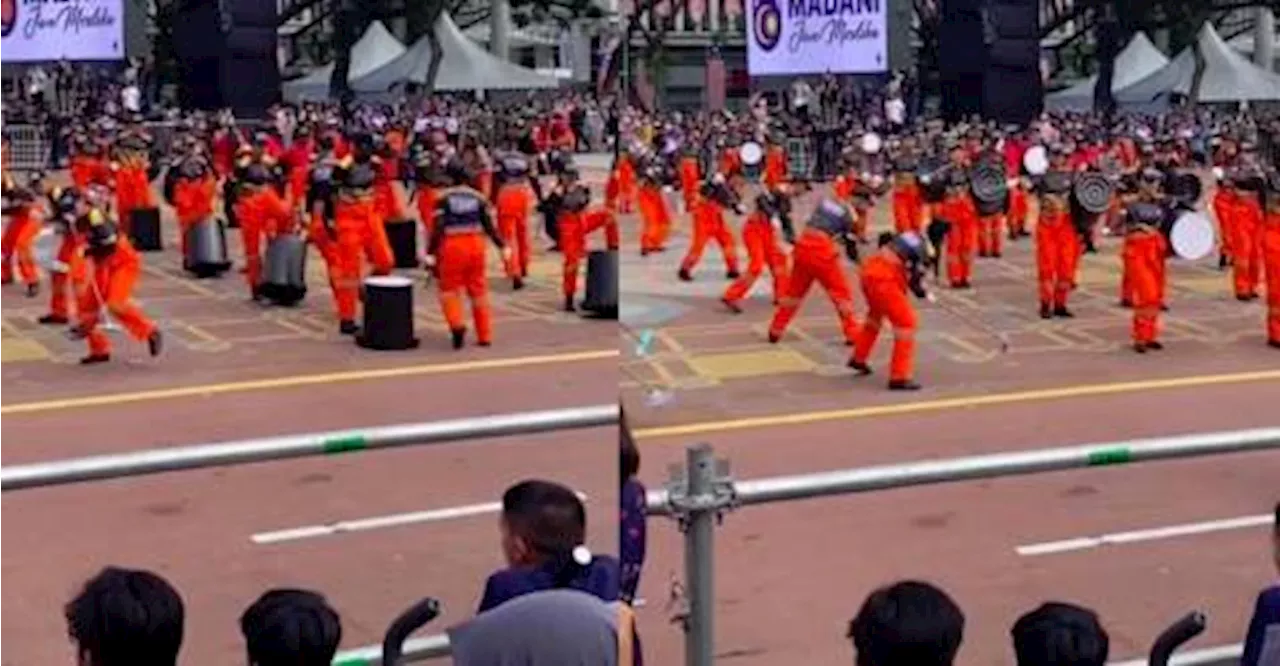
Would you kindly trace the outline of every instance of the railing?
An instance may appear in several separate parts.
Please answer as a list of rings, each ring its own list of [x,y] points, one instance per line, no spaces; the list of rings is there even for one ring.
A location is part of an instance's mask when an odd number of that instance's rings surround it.
[[[1008,453],[740,481],[731,478],[728,461],[716,459],[710,445],[702,444],[688,448],[685,465],[673,467],[666,488],[649,492],[646,503],[649,514],[674,517],[684,535],[685,588],[689,611],[683,618],[686,666],[712,666],[714,649],[714,530],[720,518],[731,508],[952,482],[1007,477],[1075,469],[1280,449],[1280,427]],[[1184,655],[1173,664],[1224,665],[1239,660],[1240,646],[1229,646]]]
[[[9,163],[4,166],[16,172],[45,171],[61,168],[58,157],[65,159],[68,155],[67,150],[54,151],[55,141],[63,141],[66,137],[56,137],[51,134],[48,126],[22,123],[5,124],[3,131],[10,143],[9,150]],[[156,146],[166,151],[171,144],[174,134],[182,128],[182,123],[167,121],[154,121],[143,124],[154,140]],[[258,120],[241,119],[236,121],[237,128],[244,132],[251,132],[263,123]]]
[[[100,456],[0,468],[0,490],[4,492],[173,471],[262,462],[321,455],[330,455],[396,447],[413,446],[615,425],[619,424],[620,412],[617,403],[577,408],[520,413],[356,430],[270,438]],[[403,661],[416,661],[449,655],[450,651],[448,636],[436,635],[405,642]],[[338,654],[334,666],[373,666],[380,663],[381,646],[370,646]]]

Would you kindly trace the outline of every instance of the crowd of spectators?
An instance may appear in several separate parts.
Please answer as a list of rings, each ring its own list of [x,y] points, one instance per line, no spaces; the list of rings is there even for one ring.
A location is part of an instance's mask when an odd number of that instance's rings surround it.
[[[617,559],[592,554],[585,548],[586,516],[584,504],[570,488],[549,481],[529,480],[511,486],[502,496],[501,547],[508,565],[488,576],[476,616],[448,630],[453,662],[459,666],[610,666],[631,663],[629,650],[631,626],[629,609],[619,603]],[[186,615],[183,599],[174,585],[153,572],[108,567],[89,580],[65,608],[67,627],[81,666],[176,666],[183,641]],[[320,592],[299,589],[271,589],[245,609],[239,621],[248,663],[252,666],[331,666],[343,637],[341,617]]]

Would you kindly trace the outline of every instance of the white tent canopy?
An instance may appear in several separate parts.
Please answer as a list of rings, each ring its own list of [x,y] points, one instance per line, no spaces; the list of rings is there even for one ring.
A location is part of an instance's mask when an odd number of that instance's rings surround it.
[[[1145,33],[1139,31],[1116,57],[1111,92],[1117,92],[1135,83],[1166,66],[1169,62],[1168,58],[1154,46]],[[1086,110],[1092,107],[1097,76],[1093,76],[1064,90],[1046,96],[1046,107],[1052,110]]]
[[[439,41],[442,52],[442,60],[434,87],[438,91],[542,89],[559,87],[558,80],[496,57],[465,36],[448,14],[444,12],[434,27],[434,34]],[[425,83],[431,59],[430,42],[425,37],[420,39],[398,58],[351,82],[352,91],[365,95],[383,95],[406,83]]]
[[[382,22],[374,21],[352,48],[348,78],[349,83],[371,72],[403,55],[406,51],[405,47],[392,35]],[[328,97],[330,81],[334,67],[332,63],[316,69],[303,77],[283,83],[283,95],[286,100],[295,101],[302,99],[323,99]]]
[[[1198,35],[1198,42],[1205,64],[1198,99],[1203,103],[1280,100],[1280,75],[1259,68],[1227,45],[1207,22]],[[1170,94],[1190,95],[1195,72],[1195,55],[1193,47],[1189,47],[1163,68],[1118,92],[1115,97],[1120,104],[1143,105],[1164,102]]]

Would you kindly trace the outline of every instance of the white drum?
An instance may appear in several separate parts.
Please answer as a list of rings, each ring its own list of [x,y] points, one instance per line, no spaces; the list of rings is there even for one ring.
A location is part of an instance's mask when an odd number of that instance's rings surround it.
[[[1047,152],[1044,147],[1040,145],[1030,147],[1024,154],[1023,161],[1023,166],[1027,173],[1033,176],[1038,176],[1048,172],[1049,162]]]
[[[1192,211],[1188,211],[1179,216],[1170,228],[1169,239],[1172,251],[1180,258],[1190,260],[1198,260],[1210,255],[1216,249],[1216,237],[1214,225],[1210,219],[1201,213]]]
[[[873,132],[868,132],[862,136],[859,143],[862,151],[866,154],[870,155],[879,153],[883,146],[883,142],[880,136]]]
[[[761,145],[753,141],[747,141],[740,147],[739,152],[740,157],[744,165],[750,167],[758,166],[763,161],[764,155],[764,151]]]

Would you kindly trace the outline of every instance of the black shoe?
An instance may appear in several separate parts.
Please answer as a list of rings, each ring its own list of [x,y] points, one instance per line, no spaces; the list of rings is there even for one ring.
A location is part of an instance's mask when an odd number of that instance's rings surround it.
[[[451,337],[452,345],[455,350],[461,349],[464,346],[466,330],[465,328],[462,329],[451,329]]]
[[[1051,319],[1053,315],[1052,309],[1049,305],[1045,304],[1041,304],[1039,312],[1040,319]]]
[[[524,283],[523,279],[519,277],[516,277],[512,279],[513,290],[518,291],[524,288]]]
[[[683,281],[688,282],[693,280],[693,278],[690,271],[686,269],[682,268],[678,271],[678,278]]]
[[[345,335],[355,335],[359,333],[360,329],[358,325],[353,320],[342,320],[340,323],[340,334]]]
[[[991,255],[992,258],[998,258],[996,259],[1002,258],[1002,253],[998,251],[997,252],[993,252]]]
[[[576,311],[574,302],[573,297],[565,297],[564,301],[563,306],[564,311],[571,313]]]
[[[651,250],[646,249],[642,249],[640,252],[640,256],[643,258],[647,257],[650,254]]]
[[[772,333],[768,333],[768,341],[772,344],[776,344],[781,340],[781,335]]]
[[[1268,340],[1266,344],[1270,347],[1280,349],[1280,340]]]
[[[1166,304],[1161,304],[1159,309],[1163,312],[1167,312],[1170,310],[1170,306]]]
[[[1073,318],[1075,315],[1071,312],[1064,306],[1059,306],[1054,308],[1053,313],[1054,317],[1067,318]]]
[[[37,296],[39,292],[39,283],[31,283],[26,285],[26,291],[25,293],[27,298],[33,298]]]
[[[866,363],[852,358],[847,364],[848,367],[856,371],[858,376],[866,376],[872,374],[873,372],[872,368]]]
[[[1163,344],[1157,341],[1150,341],[1145,343],[1146,348],[1152,350],[1163,350],[1164,348]]]
[[[989,252],[984,250],[979,252],[978,255],[981,258],[987,258],[991,256]]]
[[[739,271],[735,270],[730,270],[726,272],[726,279],[731,280],[736,280],[740,275]]]
[[[148,349],[150,356],[155,357],[159,355],[163,348],[163,338],[162,334],[159,330],[155,330],[148,336],[147,341]]]
[[[728,310],[735,314],[740,314],[744,311],[737,303],[726,298],[722,298],[721,301],[725,306]]]
[[[65,316],[52,314],[46,314],[37,319],[37,323],[44,325],[63,325],[69,323],[69,318]]]
[[[1226,255],[1220,255],[1218,262],[1218,268],[1220,271],[1225,269],[1230,265],[1230,261]]]
[[[888,389],[894,391],[916,391],[922,389],[921,385],[911,380],[891,380],[888,384]]]
[[[971,289],[971,283],[967,280],[963,280],[965,281],[960,282],[959,288],[962,289]]]
[[[78,360],[81,365],[90,365],[108,362],[110,359],[110,354],[90,354]]]
[[[477,345],[481,347],[489,347],[493,344],[492,343],[491,341],[479,341],[478,340]]]
[[[1132,347],[1135,352],[1141,354],[1145,354],[1148,350],[1148,346],[1144,343],[1134,343],[1133,347]]]
[[[1119,303],[1119,307],[1131,309],[1133,306],[1132,301],[1128,299],[1122,299]]]

